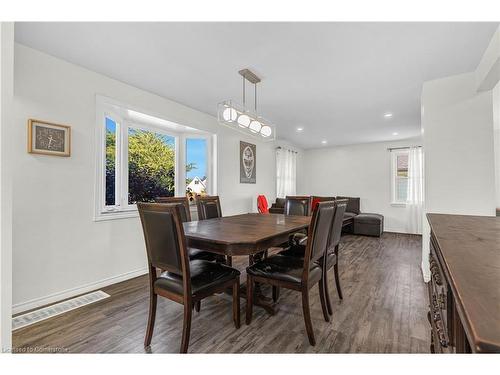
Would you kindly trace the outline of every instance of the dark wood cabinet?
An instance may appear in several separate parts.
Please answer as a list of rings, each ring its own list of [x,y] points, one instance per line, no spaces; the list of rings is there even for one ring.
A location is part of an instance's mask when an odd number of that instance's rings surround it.
[[[429,264],[432,278],[428,284],[429,304],[428,320],[431,326],[431,352],[442,353],[500,352],[500,218],[457,215],[427,214],[431,229]]]

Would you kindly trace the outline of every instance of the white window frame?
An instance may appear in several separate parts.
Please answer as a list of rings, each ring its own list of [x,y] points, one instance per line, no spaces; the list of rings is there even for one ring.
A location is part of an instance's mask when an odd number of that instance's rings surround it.
[[[397,187],[396,181],[398,180],[397,173],[397,157],[400,155],[409,155],[409,149],[402,149],[400,150],[391,150],[390,155],[391,153],[391,205],[396,206],[406,206],[406,200],[398,200]]]
[[[216,135],[200,131],[179,132],[157,125],[144,123],[140,121],[132,121],[120,116],[119,111],[112,109],[116,107],[137,110],[129,106],[121,104],[114,100],[98,95],[96,99],[96,167],[94,221],[100,221],[127,218],[138,217],[137,206],[128,204],[128,131],[130,127],[154,132],[170,136],[175,138],[175,183],[174,191],[176,196],[185,196],[186,184],[185,162],[186,158],[186,140],[190,138],[198,139],[202,138],[207,140],[207,177],[209,181],[207,188],[207,194],[217,194]],[[115,206],[106,206],[105,202],[106,180],[106,129],[105,122],[106,116],[115,121],[117,130],[116,145],[117,154],[115,158]],[[120,152],[120,150],[127,150],[127,152]],[[138,112],[146,113],[138,110]]]

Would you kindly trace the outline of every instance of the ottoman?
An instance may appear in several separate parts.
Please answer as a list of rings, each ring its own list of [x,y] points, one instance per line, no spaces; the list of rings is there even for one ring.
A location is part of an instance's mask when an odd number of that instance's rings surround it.
[[[373,213],[361,213],[355,216],[353,220],[354,223],[353,228],[353,233],[357,235],[364,235],[375,236],[380,237],[383,232],[383,222],[384,218],[382,215]]]

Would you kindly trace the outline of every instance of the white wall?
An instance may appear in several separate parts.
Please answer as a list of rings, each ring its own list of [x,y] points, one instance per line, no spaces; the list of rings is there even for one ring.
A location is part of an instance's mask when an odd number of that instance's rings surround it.
[[[12,173],[10,152],[12,148],[11,141],[12,127],[10,127],[13,90],[14,37],[14,23],[1,22],[0,27],[0,141],[0,353],[7,351],[11,348],[12,340],[11,336],[12,296]]]
[[[345,146],[323,148],[304,151],[300,175],[298,179],[298,194],[334,196],[339,195],[357,197],[361,198],[360,204],[362,212],[372,212],[384,215],[384,226],[385,231],[408,233],[408,213],[405,206],[391,206],[391,158],[390,153],[387,149],[391,147],[402,147],[421,144],[420,139],[411,139],[402,141],[373,143]]]
[[[422,96],[423,115],[422,121],[425,155],[425,212],[456,214],[495,215],[495,191],[493,106],[492,91],[478,92],[474,72],[426,82],[423,87]],[[429,279],[428,259],[429,243],[429,228],[427,220],[424,220],[423,253],[422,266],[425,280]]]
[[[224,215],[255,211],[256,194],[266,194],[269,200],[275,199],[275,155],[273,143],[260,143],[228,128],[219,125],[214,117],[55,58],[16,43],[15,51],[14,136],[12,140],[14,146],[13,244],[14,248],[13,269],[13,300],[15,311],[23,310],[79,293],[144,272],[146,264],[143,236],[138,218],[98,222],[93,222],[95,159],[95,94],[101,94],[172,121],[218,134],[218,189]],[[66,158],[27,154],[26,149],[26,125],[29,117],[72,126],[72,157]],[[257,143],[257,184],[239,184],[239,140]]]
[[[493,90],[493,112],[494,134],[494,144],[495,166],[495,179],[496,201],[496,209],[500,212],[500,83],[497,83],[496,87]]]

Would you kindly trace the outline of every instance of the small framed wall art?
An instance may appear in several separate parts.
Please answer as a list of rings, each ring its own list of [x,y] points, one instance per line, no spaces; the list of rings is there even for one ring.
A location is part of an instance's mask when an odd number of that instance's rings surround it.
[[[245,183],[256,184],[256,145],[241,141],[240,142],[240,183]]]
[[[71,153],[71,130],[70,126],[57,124],[33,119],[29,119],[28,124],[28,152],[31,153],[49,155],[69,157]]]

